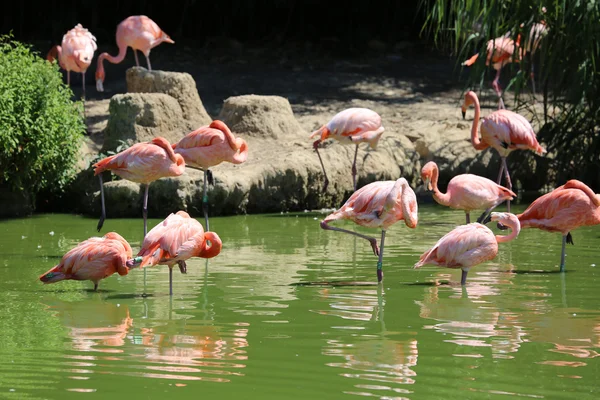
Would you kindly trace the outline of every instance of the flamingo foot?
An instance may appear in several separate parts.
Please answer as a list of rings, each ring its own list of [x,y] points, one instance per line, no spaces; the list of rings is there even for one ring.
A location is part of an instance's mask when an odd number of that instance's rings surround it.
[[[181,260],[177,262],[181,273],[184,274],[188,273],[187,272],[187,266],[185,261]]]
[[[374,253],[377,256],[379,256],[379,247],[378,247],[376,239],[372,238],[370,239],[368,239],[370,243]]]

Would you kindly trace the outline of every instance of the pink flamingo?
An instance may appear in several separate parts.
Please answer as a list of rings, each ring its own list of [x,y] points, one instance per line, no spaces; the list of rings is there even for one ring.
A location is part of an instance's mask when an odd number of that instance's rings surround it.
[[[236,138],[225,123],[219,120],[215,120],[208,126],[204,126],[188,134],[177,143],[172,145],[175,152],[182,155],[188,167],[204,170],[203,209],[205,218],[206,228],[209,231],[208,210],[208,198],[207,194],[208,184],[208,180],[212,181],[212,175],[208,169],[225,161],[235,164],[240,164],[246,161],[248,153],[248,147],[246,141],[240,138]]]
[[[550,232],[560,232],[562,236],[562,249],[560,267],[562,273],[565,267],[565,257],[566,243],[574,244],[570,231],[580,227],[600,224],[600,195],[596,194],[586,185],[582,182],[577,180],[570,180],[563,185],[537,199],[522,213],[517,216],[523,228],[533,227]]]
[[[119,52],[116,57],[112,56],[105,52],[98,57],[96,75],[96,86],[98,91],[104,91],[103,84],[105,78],[105,74],[103,64],[104,58],[114,64],[122,62],[126,55],[127,47],[133,48],[136,64],[139,67],[138,55],[136,51],[139,50],[145,55],[149,72],[152,70],[149,57],[151,49],[164,42],[173,44],[174,42],[155,22],[146,16],[142,15],[140,16],[131,16],[122,21],[117,27],[116,36],[116,40]]]
[[[181,273],[187,273],[186,260],[192,257],[212,258],[220,253],[222,246],[221,238],[214,232],[204,232],[202,225],[195,219],[191,218],[187,212],[179,211],[175,214],[171,214],[164,220],[149,231],[145,237],[137,257],[126,262],[129,267],[140,263],[140,268],[160,264],[169,266],[170,294],[172,296],[172,270],[174,265],[178,263]]]
[[[67,83],[70,87],[70,71],[78,72],[82,74],[82,80],[83,98],[85,98],[85,74],[93,59],[94,53],[97,48],[96,39],[87,29],[83,28],[81,24],[77,24],[74,28],[68,31],[63,37],[61,45],[54,46],[47,54],[47,59],[51,62],[57,59],[61,68],[67,71]]]
[[[514,214],[493,212],[490,215],[490,219],[510,228],[512,232],[507,236],[496,235],[487,227],[479,223],[474,223],[458,226],[444,236],[429,250],[422,254],[419,261],[415,264],[414,269],[428,264],[452,268],[462,268],[461,285],[465,285],[468,272],[472,267],[495,258],[498,251],[498,243],[508,242],[517,237],[520,231],[519,221]]]
[[[94,291],[97,291],[99,281],[110,276],[116,272],[122,276],[128,274],[129,270],[126,263],[132,256],[132,250],[129,244],[125,239],[115,232],[109,232],[101,238],[97,237],[93,237],[82,242],[65,254],[62,258],[60,263],[45,273],[41,275],[39,279],[44,283],[52,283],[64,280],[91,280],[94,284]]]
[[[371,183],[354,192],[341,208],[328,216],[321,222],[321,229],[340,231],[366,239],[370,242],[375,255],[379,256],[377,267],[378,282],[382,281],[383,277],[382,264],[384,244],[386,230],[395,223],[403,219],[408,227],[415,228],[418,222],[418,207],[415,193],[403,177],[395,181],[380,181]],[[381,242],[382,247],[378,248],[376,238],[368,236],[344,229],[327,225],[333,221],[341,219],[351,220],[357,224],[366,227],[382,229]]]
[[[471,130],[471,143],[476,150],[483,150],[489,147],[494,148],[499,154],[502,161],[497,181],[498,185],[501,181],[502,173],[505,172],[506,187],[512,191],[512,185],[506,161],[506,157],[514,150],[531,150],[541,155],[547,151],[538,143],[535,132],[530,124],[523,116],[508,110],[498,110],[493,112],[484,118],[481,124],[481,141],[478,136],[478,125],[481,111],[479,102],[477,96],[472,90],[465,94],[464,102],[461,109],[464,120],[466,111],[471,104],[476,108]],[[510,200],[507,200],[507,207],[509,213],[510,211]]]
[[[439,172],[436,162],[430,161],[422,169],[421,174],[425,188],[433,192],[433,197],[437,203],[451,208],[464,210],[466,214],[466,224],[470,223],[470,211],[480,209],[485,210],[476,222],[482,222],[489,213],[503,201],[512,199],[516,196],[514,192],[486,178],[471,174],[463,174],[453,177],[448,184],[446,193],[442,193],[437,187]]]
[[[326,191],[329,182],[322,159],[319,153],[318,148],[320,143],[330,137],[335,139],[344,144],[356,144],[354,159],[352,166],[353,190],[356,191],[356,173],[357,175],[356,163],[359,144],[366,141],[372,149],[375,149],[384,130],[379,114],[367,108],[350,108],[340,112],[333,117],[328,123],[312,133],[310,138],[319,137],[312,145],[317,154],[324,173],[325,179],[324,185],[322,190]]]
[[[149,183],[164,177],[179,176],[185,171],[185,162],[182,156],[174,152],[169,142],[160,136],[147,143],[138,143],[119,153],[102,159],[93,165],[94,170],[100,181],[102,208],[102,214],[97,227],[99,232],[106,217],[102,176],[102,172],[109,170],[122,178],[145,185],[143,205],[144,237],[147,232],[147,208]]]

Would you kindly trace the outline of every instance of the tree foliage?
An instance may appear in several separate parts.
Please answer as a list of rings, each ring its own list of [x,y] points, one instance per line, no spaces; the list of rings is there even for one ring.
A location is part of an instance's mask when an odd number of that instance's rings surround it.
[[[544,21],[549,29],[535,55],[526,54],[518,64],[511,64],[512,78],[508,85],[514,92],[517,108],[528,108],[537,117],[541,127],[538,137],[553,155],[557,184],[571,178],[578,178],[600,190],[600,131],[597,120],[600,115],[600,23],[600,5],[599,1],[575,0],[549,1],[533,0],[421,0],[420,6],[427,16],[422,32],[433,38],[438,46],[453,53],[458,64],[476,52],[484,52],[488,40],[508,34],[515,39],[519,33],[525,38],[535,22]],[[488,83],[485,57],[480,57],[469,73],[469,85]],[[538,116],[532,106],[533,100],[530,94],[532,63],[535,67],[536,90],[543,94],[544,113]]]
[[[33,197],[42,190],[61,190],[75,177],[78,152],[85,128],[83,120],[81,103],[70,100],[74,93],[63,83],[57,64],[51,64],[32,52],[30,48],[7,35],[0,38],[0,185],[6,186],[15,191],[24,191]]]

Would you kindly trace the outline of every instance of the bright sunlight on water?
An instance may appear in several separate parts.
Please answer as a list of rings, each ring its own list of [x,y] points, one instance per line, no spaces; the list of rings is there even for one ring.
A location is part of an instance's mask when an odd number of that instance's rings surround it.
[[[599,386],[600,308],[598,292],[600,280],[600,227],[582,228],[573,233],[575,246],[568,246],[566,273],[558,273],[561,236],[532,229],[523,230],[517,240],[500,245],[497,259],[471,269],[466,287],[459,286],[460,271],[427,266],[415,271],[412,267],[422,253],[465,218],[463,213],[435,206],[420,206],[418,229],[411,230],[399,222],[390,229],[386,238],[383,285],[376,286],[376,260],[367,241],[340,233],[320,230],[322,215],[313,213],[211,218],[211,227],[224,241],[222,253],[213,260],[190,259],[186,276],[174,271],[174,297],[168,297],[168,267],[147,268],[147,276],[137,268],[122,278],[116,274],[100,282],[99,292],[92,292],[92,282],[66,281],[44,286],[37,277],[58,263],[63,254],[81,241],[95,235],[96,220],[68,215],[43,215],[0,222],[2,256],[0,290],[0,396],[4,398],[42,399],[95,398],[316,399],[369,397],[391,399],[445,399],[527,397],[541,399],[598,399]],[[102,234],[116,230],[138,251],[142,237],[142,219],[107,220]],[[370,282],[374,285],[323,284],[345,281]],[[350,221],[342,226],[356,229]],[[149,228],[160,221],[150,220]]]

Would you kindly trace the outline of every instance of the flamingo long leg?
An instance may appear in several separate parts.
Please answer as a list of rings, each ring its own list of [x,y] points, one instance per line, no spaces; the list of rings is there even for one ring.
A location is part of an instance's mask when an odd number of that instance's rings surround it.
[[[379,257],[377,265],[377,275],[378,283],[383,281],[383,272],[382,265],[384,246],[385,237],[386,231],[382,230],[379,253]]]
[[[562,248],[561,257],[560,268],[560,272],[564,272],[565,268],[565,261],[566,251],[567,235],[563,235],[562,238]]]
[[[102,175],[101,173],[98,175],[100,184],[101,204],[101,216],[99,221],[97,225],[97,231],[100,232],[106,217],[105,204]]]
[[[466,216],[466,224],[469,224],[470,222],[470,214],[467,210],[467,212],[465,212]]]
[[[173,295],[172,280],[173,266],[171,265],[169,265],[169,295],[171,296]]]
[[[461,284],[462,286],[466,285],[466,281],[468,272],[468,270],[461,270],[462,274],[461,275]]]
[[[357,143],[352,168],[353,188],[355,192],[357,188],[356,176],[357,174],[356,162],[357,160],[358,149],[359,145]]]
[[[70,86],[70,72],[71,71],[67,70],[67,85]]]
[[[96,292],[98,289],[98,284],[96,281],[94,284],[94,291]]]
[[[148,211],[147,206],[148,202],[148,198],[149,184],[146,184],[144,193],[143,208],[144,229],[144,239],[147,233],[147,215]]]
[[[83,100],[85,101],[86,96],[85,83],[85,72],[82,72],[82,86]]]
[[[536,100],[536,90],[535,85],[534,70],[533,57],[532,55],[531,69],[530,78],[531,78],[533,94],[534,98],[534,103]]]
[[[205,169],[204,172],[203,193],[202,205],[204,214],[205,220],[206,231],[209,231],[208,207],[208,198],[207,194],[208,184],[208,169]]]
[[[150,61],[149,56],[145,56],[146,58],[148,69],[148,71],[152,71],[151,65]]]
[[[493,81],[492,85],[497,94],[499,98],[499,109],[503,109],[505,108],[502,97],[502,91],[499,84],[499,81],[501,73],[501,68],[499,68]]]
[[[326,173],[323,161],[318,150],[318,145],[320,144],[320,140],[318,140],[313,143],[313,147],[315,150],[318,156],[323,172],[325,178],[323,187],[322,191],[325,192],[328,186],[329,181]]]
[[[137,50],[133,49],[134,57],[135,55],[136,66],[139,66],[139,61],[137,53]]]
[[[377,243],[376,238],[368,236],[355,232],[341,228],[331,226],[324,222],[321,222],[321,227],[322,229],[338,231],[346,233],[360,237],[369,241],[374,252],[374,254],[378,256],[380,251],[377,245]]]
[[[512,185],[509,172],[506,161],[506,157],[502,157],[502,161],[503,167],[505,174],[506,184],[507,182],[507,188],[512,191]],[[507,200],[506,205],[507,203],[507,212],[511,213],[510,212],[510,200]]]
[[[505,164],[501,163],[499,172],[496,183],[499,184],[501,183],[502,176],[504,171],[504,165]]]

